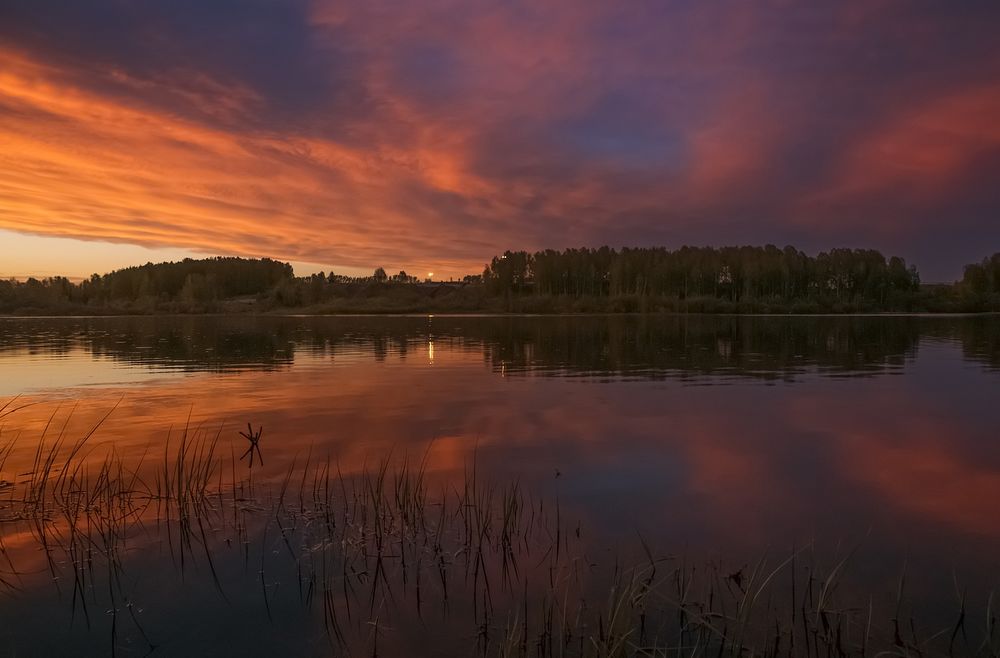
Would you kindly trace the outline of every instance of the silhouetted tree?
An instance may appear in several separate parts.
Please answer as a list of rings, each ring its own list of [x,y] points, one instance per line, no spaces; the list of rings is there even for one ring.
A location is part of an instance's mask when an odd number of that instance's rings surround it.
[[[606,246],[596,249],[545,250],[532,254],[508,251],[492,260],[485,270],[483,280],[494,294],[511,294],[529,291],[542,295],[564,295],[574,297],[631,296],[641,297],[660,296],[683,300],[693,297],[711,297],[733,302],[756,301],[788,302],[798,300],[816,299],[855,304],[863,302],[885,303],[893,293],[914,292],[919,289],[919,276],[898,257],[887,260],[881,253],[871,250],[836,249],[810,257],[790,246],[782,249],[767,244],[763,247],[682,248],[673,252],[664,248],[627,248],[617,251]]]

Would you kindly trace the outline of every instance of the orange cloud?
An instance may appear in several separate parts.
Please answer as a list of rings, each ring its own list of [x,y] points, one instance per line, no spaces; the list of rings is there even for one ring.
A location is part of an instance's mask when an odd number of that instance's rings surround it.
[[[478,267],[480,263],[462,258],[470,242],[480,242],[477,252],[484,252],[489,237],[471,230],[456,247],[413,232],[414,223],[436,221],[432,211],[400,196],[399,188],[414,184],[437,194],[482,190],[485,184],[466,174],[458,144],[429,135],[410,149],[352,147],[309,136],[231,133],[164,112],[126,104],[68,84],[54,71],[15,53],[4,52],[7,67],[0,73],[0,98],[8,109],[0,131],[0,228],[49,235],[128,242],[147,245],[183,245],[193,249],[367,266],[386,258],[399,262],[419,257],[444,265],[437,270]],[[236,88],[218,112],[252,112],[254,97]],[[218,82],[204,90],[183,92],[186,98],[211,105],[205,98],[219,95]],[[412,242],[392,248],[389,236],[408,235]]]
[[[475,271],[498,250],[591,244],[797,242],[810,251],[836,237],[858,242],[890,235],[893,226],[975,243],[977,257],[982,238],[953,236],[933,218],[972,206],[966,222],[988,237],[996,231],[981,218],[996,205],[984,183],[993,165],[974,166],[996,155],[998,138],[989,118],[997,111],[995,46],[974,12],[916,11],[891,1],[865,8],[693,4],[575,2],[503,3],[437,0],[417,6],[383,2],[349,3],[314,0],[225,15],[212,5],[194,7],[176,24],[154,8],[41,11],[28,4],[14,9],[3,40],[0,80],[0,228],[19,232],[248,255],[355,268],[382,265],[454,275]],[[123,28],[107,43],[78,24],[118,18]],[[275,52],[245,48],[248,30]],[[969,37],[956,46],[953,33]]]
[[[810,211],[818,206],[849,208],[863,200],[885,198],[913,206],[920,206],[922,201],[946,199],[961,194],[960,189],[970,171],[979,165],[981,159],[997,152],[1000,147],[1000,124],[995,120],[1000,114],[1000,85],[991,83],[971,86],[930,98],[894,111],[868,134],[845,150],[831,179],[820,191],[803,196],[798,207],[799,216],[808,221]],[[886,228],[897,231],[913,227],[906,217],[896,217]],[[869,220],[858,215],[860,222]]]

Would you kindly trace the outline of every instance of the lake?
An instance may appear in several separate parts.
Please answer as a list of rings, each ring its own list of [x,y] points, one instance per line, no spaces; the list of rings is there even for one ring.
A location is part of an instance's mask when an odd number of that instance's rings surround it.
[[[988,621],[1000,602],[990,598],[1000,578],[1000,317],[737,317],[713,316],[409,317],[0,318],[0,423],[0,655],[47,655],[636,655],[642,647],[676,647],[699,637],[732,637],[752,599],[758,653],[797,654],[838,641],[861,652],[878,645],[971,653],[994,651],[1000,640]],[[639,631],[618,633],[608,590],[623,592],[621,573],[629,573],[628,610]],[[727,613],[704,612],[727,596],[736,602]]]

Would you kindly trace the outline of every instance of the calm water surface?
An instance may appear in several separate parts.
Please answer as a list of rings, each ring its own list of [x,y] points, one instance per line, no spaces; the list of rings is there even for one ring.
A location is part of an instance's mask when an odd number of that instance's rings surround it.
[[[330,458],[344,474],[359,473],[384,458],[426,460],[429,482],[446,489],[474,465],[479,477],[515,483],[533,495],[557,499],[596,564],[604,552],[635,546],[638,534],[658,551],[743,563],[808,545],[830,559],[853,552],[848,586],[890,595],[905,568],[908,588],[929,612],[959,589],[984,598],[1000,577],[1000,318],[788,318],[776,317],[440,317],[0,319],[0,404],[19,396],[1,421],[0,440],[13,445],[0,476],[7,483],[32,470],[39,438],[48,425],[80,437],[114,407],[87,447],[95,455],[110,451],[138,464],[186,426],[215,434],[228,461],[247,444],[237,432],[249,423],[263,427],[261,482],[279,482],[293,462]],[[329,654],[319,616],[298,613],[294,574],[273,575],[267,611],[260,600],[256,567],[248,570],[238,551],[215,559],[224,597],[203,569],[179,576],[154,523],[129,552],[132,602],[158,655]],[[107,654],[110,623],[97,594],[85,620],[69,583],[56,579],[30,531],[0,524],[9,563],[0,593],[0,655]],[[121,620],[114,642],[119,655],[143,655],[150,648],[137,629]],[[401,623],[384,633],[383,655],[393,655],[393,636],[409,633]],[[282,550],[263,539],[265,558]]]

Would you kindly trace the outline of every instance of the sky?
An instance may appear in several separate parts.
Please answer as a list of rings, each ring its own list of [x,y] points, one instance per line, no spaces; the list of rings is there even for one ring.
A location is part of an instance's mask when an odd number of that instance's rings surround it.
[[[504,249],[790,243],[812,254],[834,247],[873,247],[917,265],[926,281],[958,279],[964,265],[1000,249],[1000,3],[875,0],[852,2],[608,0],[158,0],[0,0],[0,276],[59,274],[79,277],[133,263],[203,255],[268,256],[292,262],[298,271],[369,272],[375,267],[448,277],[481,271],[484,263]]]

